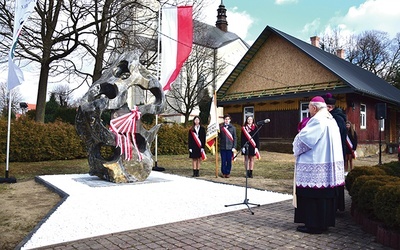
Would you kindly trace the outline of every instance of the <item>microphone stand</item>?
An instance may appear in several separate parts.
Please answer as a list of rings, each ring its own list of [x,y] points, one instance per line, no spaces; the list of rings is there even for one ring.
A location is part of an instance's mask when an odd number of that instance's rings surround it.
[[[243,202],[239,203],[232,204],[228,205],[225,205],[225,207],[240,205],[246,205],[251,214],[254,215],[254,213],[251,209],[249,205],[254,205],[258,207],[261,205],[259,204],[251,203],[247,202],[250,200],[247,198],[248,180],[248,173],[249,167],[248,156],[247,158],[248,154],[249,140],[248,140],[241,149],[234,157],[234,160],[242,150],[245,149],[245,160],[246,171],[245,180],[246,178],[245,185],[245,197]],[[260,125],[254,134],[251,138],[252,139],[259,131],[265,123],[264,123]]]

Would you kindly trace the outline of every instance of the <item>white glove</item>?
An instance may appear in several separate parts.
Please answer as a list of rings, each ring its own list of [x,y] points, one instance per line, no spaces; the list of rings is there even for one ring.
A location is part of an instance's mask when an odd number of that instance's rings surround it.
[[[246,149],[244,148],[242,148],[242,153],[246,153]]]
[[[235,154],[236,150],[235,148],[234,148],[232,148],[232,152],[234,152]]]
[[[189,149],[189,152],[192,153],[192,149]]]
[[[204,150],[205,149],[201,148],[201,152],[204,152]]]

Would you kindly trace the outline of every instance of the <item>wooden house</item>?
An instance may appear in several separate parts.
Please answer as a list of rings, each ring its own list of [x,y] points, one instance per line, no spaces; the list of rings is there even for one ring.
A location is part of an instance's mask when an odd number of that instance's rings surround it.
[[[360,156],[377,153],[380,142],[385,146],[380,149],[391,151],[398,145],[400,122],[400,90],[370,72],[352,64],[340,57],[343,51],[339,51],[339,56],[325,52],[317,46],[318,40],[314,37],[311,44],[305,42],[272,27],[267,26],[234,69],[217,92],[218,107],[224,107],[224,113],[229,113],[232,117],[232,123],[242,124],[246,115],[252,114],[258,120],[270,119],[271,122],[263,126],[259,132],[263,147],[270,151],[291,152],[291,143],[297,132],[297,125],[302,118],[308,115],[308,101],[314,96],[330,93],[337,99],[336,105],[344,110],[349,121],[355,124],[355,128],[358,135],[359,146],[357,150]]]

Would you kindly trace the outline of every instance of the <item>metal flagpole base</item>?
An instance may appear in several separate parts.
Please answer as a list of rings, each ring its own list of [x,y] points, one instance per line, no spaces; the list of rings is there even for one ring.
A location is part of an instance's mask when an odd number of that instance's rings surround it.
[[[0,178],[0,183],[15,183],[17,182],[16,179],[17,178],[11,177],[7,178]]]
[[[157,162],[156,160],[155,165],[152,169],[154,171],[159,171],[160,172],[165,171],[165,168],[157,166]]]
[[[0,183],[15,183],[17,182],[16,179],[17,178],[11,177],[8,176],[8,171],[6,171],[5,176],[5,178],[1,178],[0,176]]]

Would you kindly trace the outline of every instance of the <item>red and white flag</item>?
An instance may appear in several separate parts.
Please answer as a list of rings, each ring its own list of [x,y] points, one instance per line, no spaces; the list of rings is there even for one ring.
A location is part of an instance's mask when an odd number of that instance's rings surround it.
[[[17,44],[18,38],[27,20],[33,11],[36,4],[36,0],[16,0],[15,5],[14,27],[13,28],[13,38],[12,43],[9,54],[8,62],[9,66],[8,73],[8,89],[10,90],[17,86],[21,84],[24,79],[23,74],[19,67],[14,63],[13,59],[14,55],[14,51]]]
[[[162,9],[161,38],[161,71],[160,82],[164,91],[169,91],[172,83],[177,77],[183,64],[188,57],[192,49],[193,39],[193,23],[192,6],[180,6],[176,7],[166,7]]]

